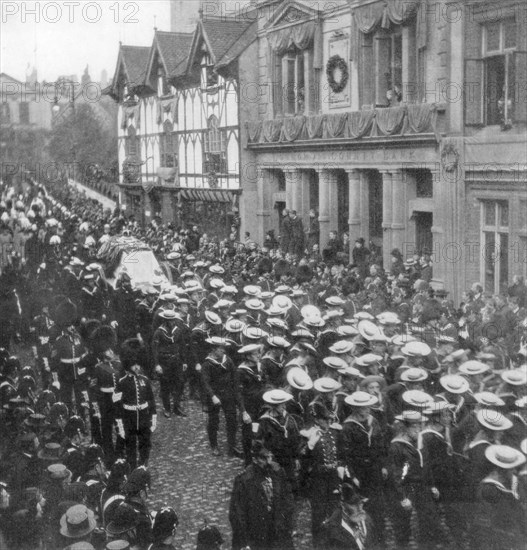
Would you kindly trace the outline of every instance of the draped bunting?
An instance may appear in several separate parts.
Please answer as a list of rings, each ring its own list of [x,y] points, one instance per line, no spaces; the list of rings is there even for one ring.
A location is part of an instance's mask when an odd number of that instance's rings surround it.
[[[325,120],[325,115],[315,115],[306,118],[305,125],[307,136],[310,139],[321,138],[323,133],[323,128]]]
[[[162,99],[158,100],[157,107],[157,124],[162,124],[164,120],[163,113],[170,113],[173,122],[177,124],[177,106],[178,106],[176,98],[169,98],[167,99]]]
[[[122,123],[121,125],[122,129],[126,129],[128,126],[130,117],[134,119],[135,127],[138,128],[140,127],[140,105],[139,103],[135,105],[123,106],[123,112]]]
[[[300,136],[304,127],[305,117],[303,116],[295,116],[297,117],[285,118],[283,121],[282,128],[281,141],[287,141],[289,142],[297,140]]]
[[[351,112],[348,114],[347,127],[347,133],[349,137],[356,139],[364,136],[371,132],[376,114],[375,110],[361,110],[363,111]]]
[[[404,104],[395,107],[364,110],[359,111],[303,116],[289,117],[259,122],[246,122],[249,143],[293,142],[299,140],[343,138],[359,139],[364,137],[403,136],[408,133],[415,134],[427,134],[434,133],[436,140],[440,142],[440,135],[437,125],[438,109],[436,104],[421,103],[408,105]]]
[[[313,44],[317,23],[314,21],[309,21],[304,23],[283,29],[272,31],[268,34],[268,40],[272,48],[276,54],[281,55],[293,47],[303,50],[308,48]]]
[[[269,142],[275,142],[279,140],[281,134],[282,124],[282,119],[276,119],[274,120],[267,120],[263,122],[262,126],[262,130],[264,141]]]
[[[326,115],[324,138],[332,138],[341,137],[346,127],[347,119],[347,113],[335,113]]]
[[[422,133],[431,131],[436,135],[436,139],[439,141],[436,125],[437,121],[437,108],[436,104],[432,104],[422,103],[423,104],[408,105],[407,109],[408,125],[411,131],[415,133]]]
[[[426,44],[426,10],[420,8],[421,0],[384,0],[380,2],[352,8],[352,59],[357,61],[360,47],[361,34],[369,34],[374,32],[379,28],[389,29],[391,25],[400,25],[405,23],[417,13],[418,43],[418,47],[424,47]]]
[[[262,128],[262,124],[261,120],[256,122],[246,122],[246,126],[248,134],[248,138],[250,143],[254,143],[259,141],[261,133]]]
[[[406,123],[407,119],[406,114],[407,110],[405,105],[380,109],[376,109],[376,126],[382,135],[390,135],[399,134],[404,135],[406,128]]]

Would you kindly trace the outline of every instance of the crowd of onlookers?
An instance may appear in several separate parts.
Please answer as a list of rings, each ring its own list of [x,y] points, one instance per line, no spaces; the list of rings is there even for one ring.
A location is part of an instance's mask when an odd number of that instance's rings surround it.
[[[161,414],[167,423],[189,415],[188,399],[195,399],[207,414],[206,430],[212,456],[221,457],[224,449],[217,436],[221,416],[225,421],[228,456],[244,460],[245,468],[234,480],[229,512],[233,549],[294,549],[301,501],[309,501],[314,548],[406,548],[413,537],[421,548],[519,548],[525,538],[527,385],[527,288],[521,277],[515,277],[506,296],[489,295],[476,282],[456,305],[445,290],[432,288],[432,261],[427,251],[408,259],[394,248],[390,266],[383,266],[380,251],[359,238],[352,248],[333,233],[320,252],[315,212],[306,232],[295,212],[289,212],[278,238],[270,231],[262,247],[249,238],[240,243],[235,234],[223,241],[199,232],[197,225],[185,230],[153,220],[146,228],[117,210],[111,213],[71,188],[33,186],[24,195],[2,188],[0,238],[4,238],[0,282],[0,391],[2,446],[0,517],[3,536],[11,547],[82,548],[173,548],[177,527],[177,513],[169,507],[153,515],[148,507],[150,447]],[[99,251],[106,242],[124,248],[146,242],[165,270],[140,289],[125,271],[114,286],[109,285]],[[215,527],[206,527],[199,535],[198,548],[219,548],[223,538]],[[11,355],[15,344],[30,352],[30,360]]]

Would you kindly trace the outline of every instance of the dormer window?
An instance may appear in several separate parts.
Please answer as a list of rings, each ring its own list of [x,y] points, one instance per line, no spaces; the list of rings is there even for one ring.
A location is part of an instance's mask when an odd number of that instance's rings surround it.
[[[158,96],[161,97],[171,94],[171,87],[169,83],[164,70],[160,67],[158,71]]]
[[[215,72],[215,68],[212,61],[208,55],[204,55],[202,61],[201,65],[202,69],[202,89],[209,91],[214,91],[218,85],[219,81],[218,73]]]

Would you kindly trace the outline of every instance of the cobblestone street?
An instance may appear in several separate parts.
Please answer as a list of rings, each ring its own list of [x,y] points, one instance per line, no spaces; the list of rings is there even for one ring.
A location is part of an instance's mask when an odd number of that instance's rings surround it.
[[[206,416],[198,402],[190,400],[185,403],[188,418],[176,417],[166,419],[163,415],[161,406],[158,399],[158,427],[154,436],[150,465],[152,475],[151,508],[153,510],[165,505],[174,507],[179,516],[180,521],[176,543],[178,549],[186,550],[195,549],[197,532],[206,522],[218,526],[225,539],[224,549],[230,548],[230,527],[228,516],[230,494],[234,477],[243,470],[243,460],[233,458],[212,456],[208,443],[206,431]],[[298,522],[299,536],[295,537],[296,548],[310,549],[309,518],[309,505],[303,501]],[[223,419],[222,417],[219,438],[220,444],[226,452],[226,444]],[[158,383],[155,389],[158,396]]]

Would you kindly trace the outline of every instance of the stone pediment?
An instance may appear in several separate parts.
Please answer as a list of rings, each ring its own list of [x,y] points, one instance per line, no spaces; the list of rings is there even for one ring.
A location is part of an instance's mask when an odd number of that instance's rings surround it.
[[[300,3],[294,1],[286,1],[269,20],[266,25],[266,30],[270,31],[278,28],[301,23],[317,18],[319,14],[317,10]]]

